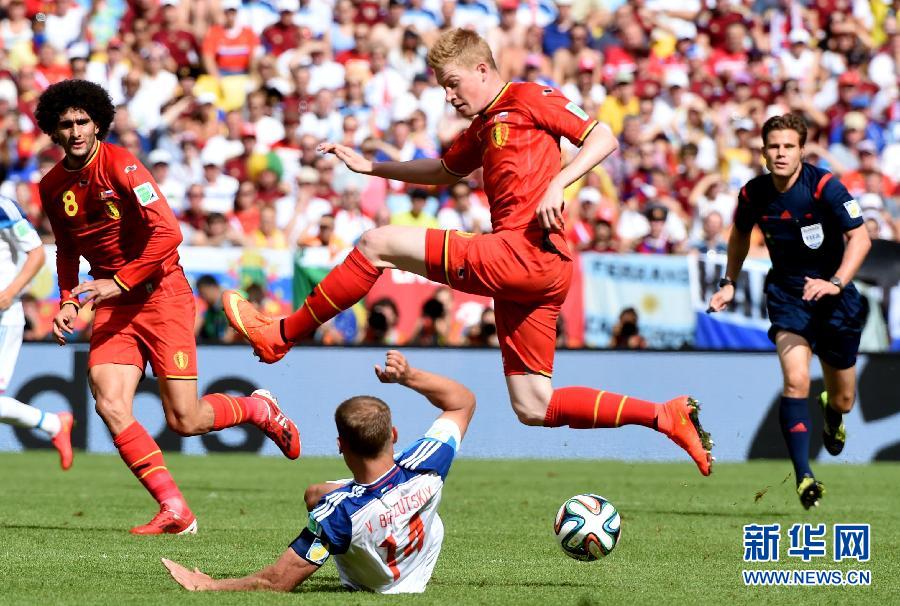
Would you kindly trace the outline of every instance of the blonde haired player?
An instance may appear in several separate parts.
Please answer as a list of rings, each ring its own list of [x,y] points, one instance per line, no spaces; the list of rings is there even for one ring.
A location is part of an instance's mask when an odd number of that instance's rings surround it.
[[[602,390],[583,387],[553,388],[551,380],[556,339],[556,321],[571,284],[574,259],[563,235],[563,190],[614,151],[619,144],[609,129],[598,123],[556,89],[531,82],[508,83],[501,79],[487,43],[474,32],[454,28],[439,37],[427,58],[446,94],[446,101],[471,122],[441,159],[372,162],[348,147],[332,143],[320,145],[320,151],[334,154],[355,172],[420,184],[453,184],[482,166],[492,221],[492,234],[474,235],[457,231],[388,225],[365,232],[353,252],[314,289],[297,312],[280,320],[264,315],[234,291],[223,293],[224,307],[231,324],[249,339],[260,359],[270,364],[280,359],[297,342],[309,336],[322,323],[361,299],[387,267],[407,270],[465,292],[493,297],[498,335],[511,405],[522,424],[551,427],[594,428],[638,424],[663,432],[690,455],[703,475],[711,473],[710,436],[700,427],[697,401],[684,395],[660,404]],[[582,146],[569,165],[561,167],[560,137]]]
[[[19,296],[43,265],[45,256],[40,238],[19,207],[13,200],[0,196],[0,422],[26,428],[36,428],[47,434],[60,456],[60,463],[63,470],[71,468],[73,457],[71,443],[72,414],[68,412],[56,413],[46,412],[7,396],[3,395],[10,382],[23,339],[25,319]]]
[[[335,411],[339,449],[354,478],[337,488],[335,483],[316,484],[306,489],[305,499],[309,512],[308,525],[274,564],[243,578],[215,580],[196,569],[192,571],[168,559],[161,560],[176,581],[188,590],[270,590],[291,591],[319,569],[333,554],[342,584],[350,589],[389,593],[417,593],[425,590],[440,552],[444,531],[438,511],[443,485],[475,409],[475,396],[462,385],[447,378],[411,367],[401,352],[388,351],[384,369],[376,366],[376,374],[383,383],[399,383],[423,395],[442,412],[425,435],[397,455],[392,454],[398,431],[392,425],[390,407],[380,399],[370,396],[357,396],[344,401]]]

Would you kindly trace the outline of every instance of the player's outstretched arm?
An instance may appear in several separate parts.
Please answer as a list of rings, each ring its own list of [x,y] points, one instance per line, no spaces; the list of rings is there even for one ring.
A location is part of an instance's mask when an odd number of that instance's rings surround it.
[[[474,394],[462,384],[443,376],[412,367],[399,351],[391,350],[386,353],[385,368],[375,365],[375,374],[382,383],[399,383],[423,395],[435,406],[444,412],[440,418],[446,418],[454,422],[460,429],[461,436],[464,436],[469,423],[474,413],[476,403]]]
[[[743,232],[735,225],[732,229],[727,248],[727,263],[725,276],[733,280],[737,279],[750,248],[751,231]],[[726,309],[734,298],[735,290],[733,285],[727,285],[720,288],[713,296],[710,302],[708,312],[717,312]]]
[[[279,558],[275,563],[257,572],[242,578],[214,579],[197,568],[191,570],[176,562],[164,558],[160,559],[175,581],[189,591],[257,591],[261,590],[289,592],[310,577],[319,567],[302,558],[289,548]]]
[[[411,183],[427,185],[452,184],[460,180],[459,176],[448,172],[441,161],[436,159],[423,159],[400,162],[396,161],[374,162],[368,160],[351,148],[340,144],[332,143],[321,143],[316,150],[322,153],[332,153],[351,170],[358,173],[371,175]]]

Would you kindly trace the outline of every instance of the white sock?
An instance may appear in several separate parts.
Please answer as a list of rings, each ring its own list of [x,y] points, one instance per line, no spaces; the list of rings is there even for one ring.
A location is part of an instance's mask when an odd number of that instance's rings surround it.
[[[61,429],[61,424],[58,416],[54,413],[45,412],[6,396],[0,396],[0,423],[10,424],[27,428],[36,428],[42,430],[51,437],[55,437]]]

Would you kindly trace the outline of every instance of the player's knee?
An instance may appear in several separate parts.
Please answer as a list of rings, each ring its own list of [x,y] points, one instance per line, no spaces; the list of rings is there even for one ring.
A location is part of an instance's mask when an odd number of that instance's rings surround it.
[[[542,408],[534,403],[529,403],[513,400],[512,405],[515,414],[520,423],[529,426],[543,426],[546,415],[546,405]]]
[[[386,233],[387,229],[384,227],[379,227],[368,230],[364,232],[357,243],[356,247],[370,262],[375,263],[381,260],[386,250],[386,246],[390,235]]]
[[[809,372],[805,369],[797,369],[786,372],[784,378],[785,395],[789,397],[806,397],[809,390]]]
[[[179,435],[184,437],[197,435],[205,433],[201,426],[200,418],[196,415],[190,414],[180,414],[175,412],[166,415],[167,424],[171,430]]]
[[[829,401],[835,409],[843,414],[850,412],[855,402],[855,392],[847,390],[847,391],[839,392],[832,397],[829,397]]]
[[[99,393],[96,397],[95,408],[96,412],[108,426],[121,426],[127,419],[130,415],[127,404],[124,399],[113,397],[109,397]]]

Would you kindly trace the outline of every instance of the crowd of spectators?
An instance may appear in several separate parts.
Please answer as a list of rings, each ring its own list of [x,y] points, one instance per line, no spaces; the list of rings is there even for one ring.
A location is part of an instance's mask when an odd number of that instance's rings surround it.
[[[488,39],[504,79],[553,85],[613,130],[621,144],[614,155],[566,190],[569,238],[576,251],[663,253],[723,251],[740,185],[762,172],[760,128],[766,117],[791,111],[803,114],[809,125],[807,159],[836,173],[860,203],[871,237],[898,240],[900,131],[898,3],[873,0],[365,0],[0,0],[0,193],[17,199],[48,243],[53,241],[35,185],[61,154],[37,128],[33,113],[40,91],[63,78],[85,78],[105,86],[118,109],[107,141],[127,147],[151,169],[180,222],[187,245],[305,249],[308,263],[331,265],[370,227],[392,223],[485,232],[492,226],[479,171],[451,187],[425,188],[352,173],[332,157],[317,154],[316,144],[328,140],[352,145],[369,158],[404,160],[439,156],[467,124],[444,103],[444,93],[424,61],[429,43],[449,27],[472,27]],[[578,150],[563,140],[563,162]],[[765,256],[761,237],[750,254]]]

